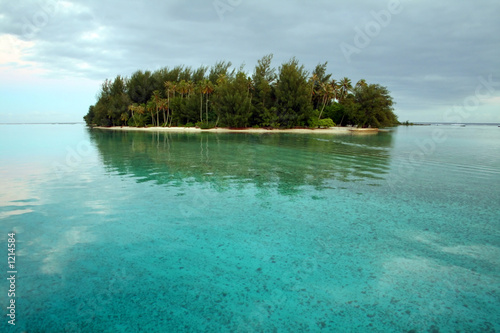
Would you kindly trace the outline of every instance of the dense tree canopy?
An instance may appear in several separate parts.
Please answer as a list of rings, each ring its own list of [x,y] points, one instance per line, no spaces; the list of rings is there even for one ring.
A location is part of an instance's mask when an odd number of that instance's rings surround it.
[[[368,84],[362,79],[353,86],[350,79],[345,77],[337,81],[327,71],[327,63],[319,63],[310,74],[294,57],[276,70],[272,65],[272,55],[267,55],[260,59],[251,76],[246,73],[241,66],[240,70],[231,69],[231,62],[220,61],[210,68],[204,66],[194,69],[190,67],[178,66],[171,69],[165,68],[153,72],[147,71],[137,71],[128,78],[118,76],[113,80],[105,80],[98,95],[96,104],[91,106],[84,119],[89,126],[192,126],[196,125],[204,128],[216,126],[237,128],[246,127],[269,127],[278,128],[357,125],[363,127],[384,127],[398,124],[397,118],[393,111],[393,101],[386,87],[375,84]]]

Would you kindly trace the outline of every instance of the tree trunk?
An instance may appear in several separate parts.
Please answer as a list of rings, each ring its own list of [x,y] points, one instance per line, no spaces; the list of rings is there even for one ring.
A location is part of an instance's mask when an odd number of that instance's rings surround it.
[[[319,115],[318,120],[320,120],[323,112],[326,105],[326,99],[324,96],[323,102],[323,106],[321,110]]]
[[[203,111],[202,113],[203,109],[203,93],[200,93],[200,122],[204,121],[203,120],[202,117],[203,119],[203,113],[202,115]]]
[[[169,94],[170,88],[167,93],[167,99],[168,106],[167,113],[168,111],[167,120],[168,122],[168,115],[170,115],[170,92]]]
[[[342,123],[345,116],[345,113],[344,113],[342,118],[341,119],[339,126],[342,126]]]
[[[206,119],[208,125],[208,104],[209,94],[207,94],[206,99]]]

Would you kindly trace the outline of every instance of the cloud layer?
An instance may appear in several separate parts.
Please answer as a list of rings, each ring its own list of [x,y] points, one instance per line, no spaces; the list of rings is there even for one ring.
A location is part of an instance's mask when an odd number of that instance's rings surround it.
[[[457,1],[408,0],[375,2],[366,0],[343,2],[320,0],[307,2],[303,0],[275,1],[250,0],[170,1],[82,1],[45,0],[39,1],[5,1],[1,0],[0,33],[11,37],[20,44],[23,40],[22,54],[17,61],[2,62],[1,67],[42,69],[52,78],[76,78],[100,80],[120,74],[129,75],[137,69],[152,69],[183,64],[195,67],[214,64],[218,60],[230,60],[236,66],[246,64],[245,70],[251,72],[257,60],[266,54],[273,53],[276,67],[294,55],[311,71],[317,63],[328,61],[330,71],[335,78],[350,77],[354,82],[362,78],[387,86],[392,92],[397,104],[396,110],[400,118],[421,121],[434,117],[435,113],[462,102],[475,91],[480,76],[485,77],[492,75],[494,81],[500,81],[500,40],[499,1],[487,0],[476,3]],[[490,121],[500,121],[494,110],[500,114],[499,105],[490,99],[481,101],[481,110],[494,116]],[[500,84],[491,98],[499,95]],[[477,121],[488,121],[483,117],[477,116]]]

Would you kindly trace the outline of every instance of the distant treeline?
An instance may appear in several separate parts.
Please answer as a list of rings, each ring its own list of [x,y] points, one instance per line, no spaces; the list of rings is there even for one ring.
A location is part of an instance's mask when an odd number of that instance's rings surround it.
[[[172,69],[164,68],[153,72],[147,71],[137,71],[129,78],[118,76],[113,80],[106,80],[103,84],[96,104],[89,107],[88,113],[84,118],[88,126],[169,126],[230,127],[234,128],[255,127],[289,128],[298,127],[328,127],[338,125],[357,125],[361,127],[384,127],[399,123],[393,111],[393,101],[386,87],[375,84],[367,84],[364,80],[360,80],[353,86],[350,79],[344,77],[339,82],[326,73],[327,63],[317,65],[311,74],[294,58],[280,66],[277,70],[271,66],[272,55],[268,55],[259,60],[251,77],[242,68],[231,70],[231,62],[221,61],[210,67],[203,66],[196,69],[184,66],[177,66]]]

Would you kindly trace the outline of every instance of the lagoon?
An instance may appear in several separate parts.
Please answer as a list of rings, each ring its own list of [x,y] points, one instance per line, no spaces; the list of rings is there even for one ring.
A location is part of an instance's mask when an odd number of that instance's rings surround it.
[[[3,184],[0,190],[0,228],[6,249],[8,232],[16,233],[17,276],[16,283],[16,331],[87,332],[266,332],[270,331],[381,332],[474,331],[489,332],[500,331],[500,129],[496,126],[428,126],[398,127],[391,131],[368,136],[277,133],[180,133],[92,130],[77,124],[69,125],[0,125],[0,175]],[[0,303],[7,308],[7,280]],[[12,331],[6,316],[0,325]]]

